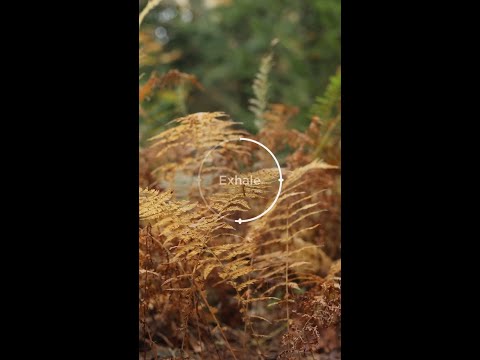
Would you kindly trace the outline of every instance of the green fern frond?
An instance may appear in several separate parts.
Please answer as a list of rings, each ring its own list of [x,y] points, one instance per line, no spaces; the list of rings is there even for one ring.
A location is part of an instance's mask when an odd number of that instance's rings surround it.
[[[311,116],[318,116],[321,118],[331,118],[337,116],[340,112],[341,90],[341,71],[339,67],[336,74],[330,77],[329,82],[325,91],[323,95],[316,98],[315,102],[310,111]]]
[[[268,101],[268,91],[270,86],[268,79],[269,74],[273,65],[273,54],[271,51],[269,54],[262,58],[259,70],[255,77],[252,88],[254,94],[254,98],[249,99],[250,104],[249,109],[255,116],[254,124],[259,128],[263,127],[262,126],[264,121],[264,113],[267,107]]]
[[[320,125],[319,137],[314,153],[316,157],[324,157],[324,149],[331,147],[335,144],[337,144],[339,153],[340,140],[341,116],[341,70],[339,68],[336,74],[330,78],[329,83],[323,96],[317,98],[314,104],[311,108],[310,113],[311,117],[318,117]]]

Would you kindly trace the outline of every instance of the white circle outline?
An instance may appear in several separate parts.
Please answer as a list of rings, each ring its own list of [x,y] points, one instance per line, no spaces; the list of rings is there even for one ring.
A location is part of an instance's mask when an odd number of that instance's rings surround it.
[[[242,141],[246,141],[254,143],[260,146],[266,150],[271,156],[274,160],[276,164],[279,174],[279,187],[276,195],[274,200],[270,206],[264,211],[260,214],[252,218],[244,219],[239,218],[239,219],[233,221],[239,224],[256,220],[260,218],[269,212],[274,206],[278,200],[282,189],[282,185],[284,180],[282,176],[281,168],[277,159],[271,150],[267,148],[264,144],[252,139],[240,137],[238,140]],[[207,154],[204,158],[199,169],[198,178],[198,186],[200,194],[206,205],[210,210],[218,214],[215,210],[211,208],[205,199],[202,192],[200,184],[201,184],[201,173],[203,168],[203,164],[205,160],[210,154],[213,150],[225,143],[235,139],[230,140],[226,140],[213,147]],[[228,220],[232,221],[231,219],[225,218]]]

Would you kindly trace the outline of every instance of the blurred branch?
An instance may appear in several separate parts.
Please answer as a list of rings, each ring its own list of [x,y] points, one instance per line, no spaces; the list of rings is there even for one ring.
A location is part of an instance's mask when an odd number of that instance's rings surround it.
[[[155,7],[159,5],[162,0],[150,0],[141,12],[139,16],[139,27],[140,27],[146,15]]]

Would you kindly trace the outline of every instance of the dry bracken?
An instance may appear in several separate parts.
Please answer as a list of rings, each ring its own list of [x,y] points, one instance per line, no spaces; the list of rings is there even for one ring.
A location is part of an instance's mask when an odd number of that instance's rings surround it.
[[[339,347],[340,293],[339,226],[327,228],[325,213],[339,215],[338,193],[333,189],[339,168],[316,159],[304,159],[302,165],[292,169],[282,168],[284,181],[282,193],[273,209],[257,221],[241,225],[231,222],[232,218],[262,211],[270,204],[278,186],[278,170],[274,168],[256,169],[264,160],[259,149],[237,141],[240,136],[255,138],[241,129],[224,112],[193,114],[174,120],[170,128],[153,137],[148,151],[143,150],[144,187],[139,189],[140,244],[140,309],[141,357],[167,356],[207,359],[213,354],[220,359],[256,358],[268,355],[272,348],[282,349],[275,355],[284,358],[333,350]],[[207,204],[199,199],[197,178],[202,161],[210,151],[212,159],[204,169],[206,177],[214,178],[229,168],[231,174],[251,175],[262,180],[260,184],[234,185],[224,188],[209,184],[205,190]],[[278,119],[278,133],[290,133],[282,119]],[[293,135],[291,145],[308,135]],[[265,133],[261,131],[256,138],[261,142]],[[186,182],[190,192],[181,192]],[[286,111],[279,104],[275,111]]]

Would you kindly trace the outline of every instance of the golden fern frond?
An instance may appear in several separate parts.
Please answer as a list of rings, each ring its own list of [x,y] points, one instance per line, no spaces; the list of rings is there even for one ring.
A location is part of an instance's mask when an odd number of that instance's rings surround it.
[[[309,187],[305,187],[305,183],[303,181],[301,188],[308,188],[310,192],[302,191],[298,191],[298,184],[307,173],[314,170],[321,170],[333,168],[332,166],[317,160],[315,160],[307,165],[285,173],[285,179],[281,195],[278,200],[273,210],[257,221],[252,226],[248,235],[252,239],[258,238],[266,234],[275,235],[274,232],[283,231],[287,228],[287,220],[290,220],[288,226],[300,222],[309,215],[303,214],[299,216],[300,213],[306,210],[312,210],[306,214],[313,214],[323,210],[316,207],[319,203],[312,202],[312,196],[311,192],[323,190],[324,189],[315,189],[314,184],[309,184]]]
[[[274,168],[272,169],[263,169],[253,172],[248,172],[240,174],[234,173],[241,179],[258,179],[258,183],[249,183],[243,184],[239,183],[229,184],[229,186],[218,186],[215,188],[215,192],[220,191],[231,194],[243,195],[244,198],[256,199],[260,197],[271,189],[273,185],[278,185],[278,170]]]
[[[203,216],[199,210],[196,203],[191,203],[187,201],[177,201],[172,199],[172,191],[161,192],[157,190],[147,189],[139,189],[139,214],[140,220],[151,225],[153,233],[162,235],[164,245],[176,239],[179,242],[186,244],[193,243],[196,245],[207,243],[210,236],[219,230],[232,229],[232,226],[223,221],[221,217],[217,215]],[[197,246],[192,246],[193,251]]]
[[[160,192],[160,191],[152,189],[143,189],[139,188],[139,214],[140,220],[155,220],[164,217],[169,216],[173,217],[177,216],[179,217],[184,216],[189,213],[189,211],[195,208],[196,204],[189,203],[188,201],[171,201],[173,191]]]
[[[334,167],[317,160],[310,163],[293,171],[285,171],[284,175],[285,179],[282,193],[273,209],[263,217],[250,225],[247,239],[255,244],[252,267],[257,270],[257,278],[270,279],[265,283],[258,283],[256,291],[261,291],[258,296],[263,297],[280,293],[284,293],[284,299],[274,304],[286,307],[286,319],[289,319],[289,305],[292,301],[290,297],[296,295],[291,291],[299,289],[299,281],[304,274],[326,273],[331,265],[331,260],[320,247],[316,244],[304,239],[310,239],[320,224],[318,222],[320,213],[325,211],[319,198],[320,194],[324,192],[321,182],[317,182],[318,175]]]
[[[278,187],[278,169],[264,169],[254,172],[249,172],[239,175],[239,178],[254,179],[258,180],[258,183],[239,184],[241,183],[230,184],[227,186],[222,186],[213,175],[211,184],[206,185],[202,184],[202,188],[205,188],[205,196],[211,208],[215,210],[218,214],[227,216],[233,212],[239,211],[244,212],[250,210],[253,206],[257,207],[261,207],[263,203],[271,198],[271,190]],[[253,201],[261,199],[261,202]],[[256,207],[254,210],[259,211]]]
[[[337,169],[337,166],[330,165],[320,160],[317,159],[302,167],[297,168],[289,174],[289,178],[285,182],[285,190],[286,190],[293,185],[308,172],[314,170],[320,170]]]
[[[222,142],[228,140],[236,140],[240,137],[248,134],[244,131],[232,127],[238,123],[232,121],[226,113],[222,112],[204,112],[193,114],[171,121],[179,125],[163,132],[149,139],[154,142],[150,147],[159,149],[157,156],[163,155],[164,151],[163,147],[170,145],[184,145],[189,143],[187,140],[193,141],[198,144],[197,150],[208,150]],[[180,140],[181,144],[175,144],[179,142]]]
[[[161,164],[154,170],[158,177],[172,181],[176,172],[186,172],[191,175],[195,174],[206,155],[218,145],[215,154],[217,162],[225,161],[229,156],[238,155],[249,156],[248,147],[241,142],[237,141],[240,137],[248,135],[244,130],[236,129],[237,123],[231,120],[225,112],[212,112],[210,113],[197,113],[173,120],[175,126],[149,139],[153,144],[149,147]]]

